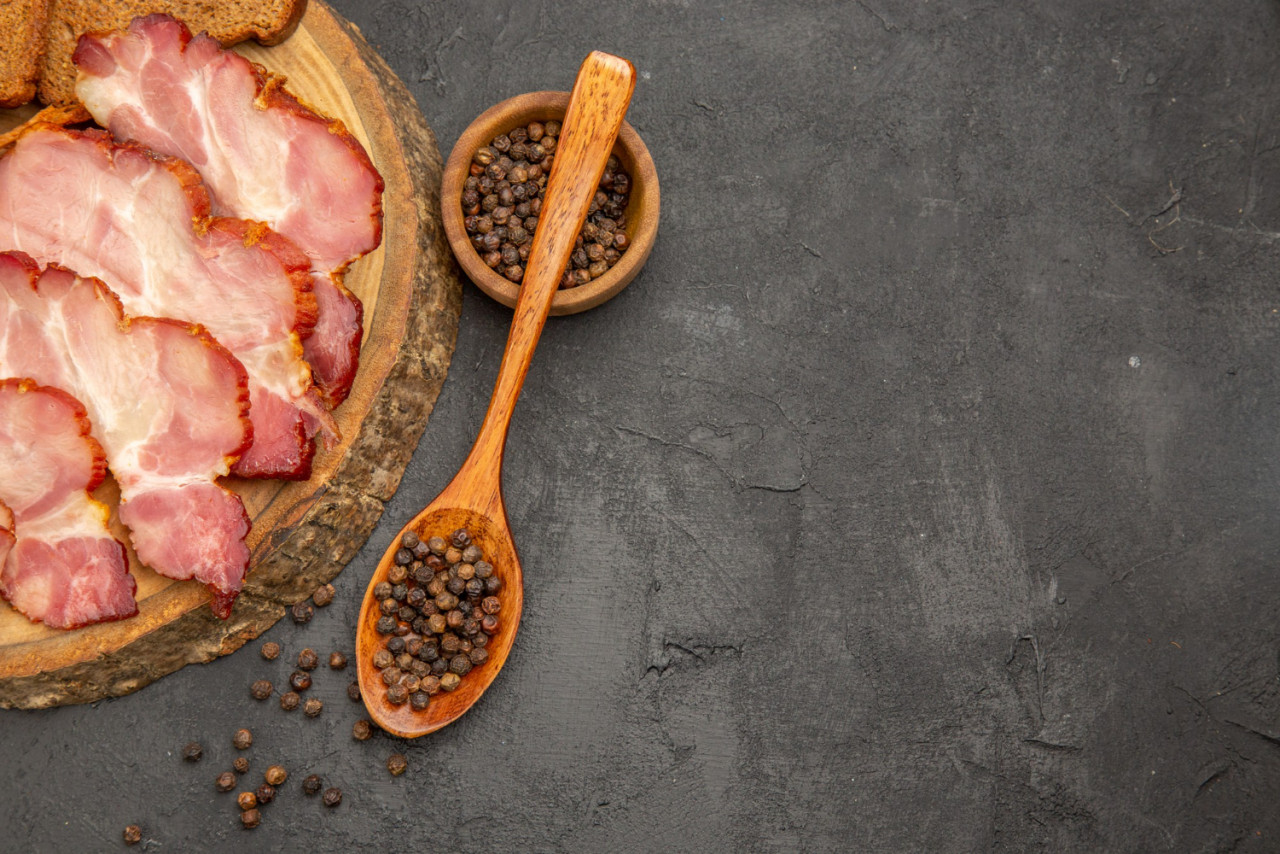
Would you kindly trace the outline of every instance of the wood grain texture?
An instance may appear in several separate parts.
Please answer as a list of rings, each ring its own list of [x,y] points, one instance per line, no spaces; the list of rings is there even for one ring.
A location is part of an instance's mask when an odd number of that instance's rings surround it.
[[[635,70],[630,61],[594,50],[580,68],[565,116],[563,135],[548,183],[546,197],[494,390],[473,448],[455,476],[434,501],[404,527],[424,539],[466,528],[500,577],[501,626],[487,647],[490,658],[468,675],[454,692],[437,694],[424,711],[391,704],[371,659],[385,638],[375,629],[381,614],[374,588],[387,577],[400,543],[398,536],[386,551],[367,587],[356,631],[357,664],[362,698],[372,718],[384,731],[406,739],[427,734],[452,723],[478,701],[502,667],[511,651],[523,607],[523,575],[502,496],[502,461],[511,418],[561,277],[621,126],[635,86]]]
[[[132,560],[141,614],[131,620],[61,633],[29,622],[0,604],[0,706],[32,708],[83,702],[128,693],[184,665],[228,654],[275,623],[287,608],[336,575],[359,550],[394,493],[442,385],[455,344],[461,287],[438,218],[441,162],[435,138],[407,90],[354,27],[313,1],[298,30],[285,44],[271,48],[244,44],[236,50],[289,78],[288,87],[306,103],[343,121],[369,152],[386,183],[383,245],[351,267],[345,283],[365,304],[365,330],[360,370],[348,400],[334,413],[344,437],[335,448],[318,450],[312,479],[302,482],[227,480],[242,497],[254,523],[249,538],[253,564],[230,620],[213,618],[204,586],[164,579]],[[0,116],[0,131],[28,117],[29,108]],[[96,495],[114,503],[115,487],[109,480]]]

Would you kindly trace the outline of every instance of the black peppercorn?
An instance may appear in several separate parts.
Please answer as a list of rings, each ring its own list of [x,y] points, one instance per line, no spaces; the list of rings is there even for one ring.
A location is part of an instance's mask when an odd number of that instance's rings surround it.
[[[390,666],[382,670],[380,675],[384,685],[390,686],[398,682],[402,675],[402,671],[398,667]]]
[[[306,671],[295,671],[290,675],[289,684],[294,691],[301,692],[309,689],[312,683],[312,678]]]
[[[141,841],[142,836],[142,832],[139,825],[128,825],[123,832],[123,841],[128,845],[134,845]]]
[[[267,660],[274,660],[281,654],[281,648],[279,644],[273,641],[270,641],[263,644],[261,651],[262,657]]]
[[[325,790],[323,797],[323,802],[325,806],[330,808],[337,807],[342,802],[342,793],[340,789],[335,787]]]
[[[394,776],[399,776],[403,774],[407,768],[407,760],[402,754],[393,754],[387,759],[386,766],[388,771]]]
[[[404,583],[408,575],[408,570],[407,566],[393,566],[388,573],[388,580],[393,584],[391,598],[401,601],[403,597],[403,593],[397,596],[397,590],[403,590]]]
[[[386,644],[386,649],[393,655],[398,655],[405,651],[407,642],[405,639],[397,637],[389,640]]]
[[[232,742],[234,747],[239,750],[245,750],[252,746],[253,738],[251,731],[245,727],[237,730],[233,735]]]
[[[314,609],[305,601],[294,604],[291,610],[292,619],[297,624],[304,624],[310,621],[314,613]]]
[[[413,558],[412,553],[408,548],[402,547],[395,552],[394,559],[395,564],[402,566],[406,566],[411,563]]]
[[[241,816],[242,825],[247,829],[252,829],[257,827],[261,821],[261,813],[257,808],[242,811]]]
[[[486,147],[482,147],[477,150],[473,156],[473,161],[482,166],[486,166],[494,161],[496,156],[494,151],[490,148]]]
[[[242,811],[253,809],[257,806],[258,801],[255,793],[251,791],[243,791],[237,797],[237,804]]]
[[[499,577],[495,575],[492,575],[485,580],[485,584],[486,592],[491,595],[501,591],[502,583]]]
[[[409,700],[411,708],[415,711],[423,711],[429,706],[430,696],[421,690],[411,694]]]
[[[440,677],[440,685],[441,689],[447,692],[451,692],[455,690],[460,686],[461,678],[458,674],[451,672],[445,672]]]
[[[250,692],[252,697],[257,700],[264,700],[269,698],[273,692],[273,688],[272,683],[266,680],[258,680],[251,684]]]
[[[312,596],[312,600],[315,606],[320,607],[326,607],[332,602],[335,594],[335,589],[332,584],[325,584],[315,590]]]
[[[366,741],[372,736],[373,730],[370,721],[362,719],[355,722],[353,726],[352,734],[354,739],[360,741]]]
[[[380,612],[385,616],[393,616],[399,611],[399,603],[393,598],[389,596],[379,603]]]
[[[501,608],[501,601],[495,596],[488,596],[483,599],[481,603],[481,609],[487,614],[496,614],[500,612]]]
[[[394,661],[394,655],[386,648],[377,650],[373,655],[372,662],[375,667],[380,670],[389,667]],[[392,640],[396,640],[394,637]]]
[[[408,697],[408,690],[402,685],[397,683],[388,687],[387,692],[387,701],[394,705],[401,705],[407,701]]]
[[[317,698],[309,698],[304,705],[304,714],[308,717],[314,718],[319,716],[323,709],[323,702]]]
[[[468,654],[472,664],[476,666],[484,664],[488,659],[489,655],[487,649],[480,647],[475,647]]]
[[[192,741],[186,744],[183,749],[183,760],[191,762],[198,762],[201,760],[203,753],[201,745],[197,742]]]
[[[250,767],[249,760],[245,757],[237,757],[233,762],[233,767],[236,772],[240,774],[247,773]]]
[[[391,597],[391,584],[385,581],[376,584],[373,593],[376,600],[382,601]]]
[[[480,597],[484,591],[484,583],[482,579],[474,578],[466,582],[465,591],[469,597]]]
[[[450,541],[453,547],[460,549],[466,548],[471,542],[471,537],[469,531],[465,528],[459,528],[450,534]]]
[[[429,695],[435,695],[440,689],[440,680],[438,676],[434,675],[429,675],[421,679],[420,690]]]
[[[420,587],[416,586],[407,592],[406,601],[411,607],[419,608],[427,598],[424,590]]]
[[[255,790],[255,796],[258,804],[268,804],[274,799],[276,791],[274,787],[269,784],[264,783]]]
[[[228,792],[235,788],[237,780],[235,775],[231,772],[224,772],[215,779],[215,786],[218,792]]]
[[[347,665],[347,659],[343,653],[336,651],[331,653],[328,662],[330,669],[337,670],[345,669]]]
[[[493,614],[486,614],[481,620],[481,630],[487,634],[492,635],[498,630],[499,624],[499,618]]]
[[[302,788],[305,795],[312,796],[318,793],[322,787],[322,782],[320,776],[312,774],[305,778],[302,784]]]
[[[289,691],[281,695],[280,702],[281,709],[285,711],[292,711],[297,709],[301,701],[299,694],[293,691]]]
[[[297,664],[300,669],[307,671],[314,670],[318,665],[319,660],[316,652],[310,648],[305,648],[298,654]]]
[[[416,559],[421,560],[425,559],[430,554],[429,549],[426,543],[420,541],[412,550]]]
[[[376,625],[376,630],[382,634],[391,634],[395,632],[398,624],[394,616],[383,616],[378,621]]]
[[[264,775],[264,781],[272,786],[278,787],[284,783],[288,776],[287,770],[281,765],[276,764],[268,767]]]
[[[348,697],[353,701],[357,702],[361,700],[361,694],[359,684],[358,682],[353,682],[348,685],[347,692]]]
[[[412,622],[417,616],[417,611],[410,606],[404,604],[397,613],[399,620],[407,624]]]

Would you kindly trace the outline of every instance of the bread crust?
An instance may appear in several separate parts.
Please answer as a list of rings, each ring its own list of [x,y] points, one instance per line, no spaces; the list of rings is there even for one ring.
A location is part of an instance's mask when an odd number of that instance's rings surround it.
[[[30,101],[35,95],[45,53],[49,0],[30,0],[26,3],[13,3],[9,10],[14,16],[13,20],[0,20],[0,32],[5,34],[0,40],[0,107],[8,108],[20,106]]]

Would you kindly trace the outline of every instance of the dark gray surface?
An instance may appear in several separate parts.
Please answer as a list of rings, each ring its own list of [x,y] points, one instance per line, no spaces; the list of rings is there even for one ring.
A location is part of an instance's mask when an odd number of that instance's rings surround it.
[[[211,665],[188,668],[127,698],[87,707],[0,716],[6,851],[109,850],[128,821],[144,824],[150,850],[407,850],[506,851],[1280,851],[1280,580],[1276,266],[1280,233],[1279,17],[1275,2],[859,3],[338,3],[413,90],[445,153],[473,116],[499,99],[537,88],[567,88],[584,53],[597,46],[632,58],[641,74],[630,116],[656,157],[665,195],[660,241],[642,276],[604,308],[548,324],[508,446],[507,500],[528,578],[525,620],[512,659],[480,705],[455,726],[415,742],[352,742],[344,679],[316,673],[326,712],[316,722],[250,700],[248,682],[289,673],[249,648]],[[338,600],[303,630],[283,623],[268,634],[288,650],[348,648],[360,590],[393,533],[443,485],[464,456],[490,390],[510,313],[469,287],[450,378],[403,484],[368,546],[338,580]],[[255,728],[254,771],[281,760],[294,774],[253,835],[240,831],[232,798],[213,791],[237,725]],[[298,781],[315,770],[347,792],[336,813],[299,794]],[[200,766],[183,765],[176,752],[192,737],[207,744]],[[392,780],[382,763],[396,749],[408,755],[410,772]]]

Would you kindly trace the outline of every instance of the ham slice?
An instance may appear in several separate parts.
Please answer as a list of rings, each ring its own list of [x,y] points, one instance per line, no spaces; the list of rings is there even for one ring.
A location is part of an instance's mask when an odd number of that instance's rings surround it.
[[[135,582],[129,573],[125,547],[108,531],[109,507],[93,499],[89,492],[100,484],[106,472],[105,456],[99,443],[89,435],[90,425],[83,405],[65,392],[24,379],[0,380],[0,498],[8,506],[17,540],[6,559],[0,558],[0,594],[28,618],[56,628],[72,628],[136,615]]]
[[[227,218],[210,218],[208,196],[193,169],[178,159],[156,156],[136,145],[116,143],[102,130],[78,131],[36,121],[0,160],[0,249],[22,250],[43,263],[56,263],[103,280],[116,292],[129,314],[166,317],[202,324],[244,365],[250,379],[254,444],[236,466],[237,475],[305,479],[310,473],[312,422],[333,430],[331,417],[311,387],[310,371],[303,358],[300,337],[314,324],[315,300],[310,291],[308,259],[289,242],[259,223]]]
[[[317,115],[283,88],[284,78],[270,73],[202,34],[193,38],[186,26],[168,15],[156,14],[135,19],[127,30],[82,35],[73,58],[78,67],[77,95],[97,121],[119,139],[133,139],[151,150],[188,160],[204,178],[217,213],[264,222],[299,246],[310,259],[319,311],[315,332],[304,345],[318,385],[333,406],[345,398],[357,369],[361,332],[361,304],[342,284],[342,275],[350,263],[375,248],[381,239],[383,181],[361,145],[340,122]]]
[[[20,252],[0,253],[0,375],[21,376],[67,391],[82,403],[121,491],[120,519],[130,530],[133,547],[140,560],[168,578],[198,580],[212,588],[214,613],[225,619],[240,588],[250,558],[245,539],[250,524],[239,497],[214,482],[251,443],[247,375],[239,362],[201,327],[168,319],[125,316],[118,299],[103,283],[51,265],[43,274],[32,258]],[[20,549],[24,535],[19,516],[17,531]]]

